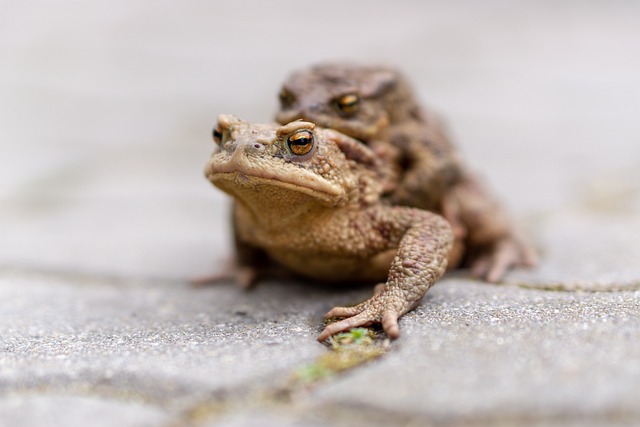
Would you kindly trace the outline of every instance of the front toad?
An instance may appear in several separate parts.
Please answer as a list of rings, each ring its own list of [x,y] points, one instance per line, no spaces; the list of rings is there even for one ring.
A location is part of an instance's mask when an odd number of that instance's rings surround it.
[[[359,326],[381,323],[386,333],[393,338],[399,335],[398,319],[417,305],[430,287],[445,272],[453,238],[449,224],[439,215],[415,208],[383,205],[380,200],[386,178],[384,166],[369,148],[358,141],[330,129],[317,129],[313,123],[298,121],[283,125],[253,125],[232,116],[220,116],[214,136],[220,148],[212,156],[205,169],[206,176],[213,184],[234,197],[234,230],[236,237],[239,269],[250,270],[261,253],[295,272],[313,279],[329,281],[363,281],[380,282],[371,298],[353,307],[336,307],[326,314],[326,318],[339,317],[345,319],[327,326],[317,338],[321,341],[338,332]]]

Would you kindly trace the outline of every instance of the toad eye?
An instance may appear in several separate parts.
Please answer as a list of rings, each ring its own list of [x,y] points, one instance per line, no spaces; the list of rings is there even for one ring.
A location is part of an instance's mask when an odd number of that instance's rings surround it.
[[[213,130],[212,134],[214,142],[220,147],[222,147],[226,144],[229,139],[229,130],[230,129],[221,127],[219,123]]]
[[[212,133],[214,142],[219,145],[220,145],[221,147],[222,143],[223,134],[219,127],[215,127]]]
[[[295,101],[295,97],[292,93],[287,90],[284,89],[280,92],[279,96],[280,104],[281,104],[281,108],[285,109],[291,107]]]
[[[346,94],[336,99],[335,103],[339,111],[347,115],[354,114],[358,110],[360,102],[360,97],[356,94]]]
[[[288,137],[286,142],[288,148],[291,153],[297,156],[302,156],[310,153],[313,148],[315,143],[315,139],[314,135],[311,131],[305,130],[299,130]]]

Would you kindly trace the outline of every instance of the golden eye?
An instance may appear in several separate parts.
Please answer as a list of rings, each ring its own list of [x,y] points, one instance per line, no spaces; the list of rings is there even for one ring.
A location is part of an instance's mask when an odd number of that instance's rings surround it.
[[[347,94],[340,97],[336,100],[336,104],[339,110],[343,113],[348,115],[354,113],[358,110],[360,101],[359,95],[355,94]]]
[[[295,101],[295,98],[293,94],[287,90],[283,89],[280,93],[279,95],[280,105],[281,103],[281,108],[285,109],[291,107]]]
[[[314,135],[311,131],[305,130],[300,130],[290,135],[287,139],[287,145],[291,153],[297,156],[302,156],[308,154],[313,149],[315,140]]]
[[[213,130],[213,139],[216,144],[221,145],[222,145],[222,142],[223,134],[219,127],[215,127]]]

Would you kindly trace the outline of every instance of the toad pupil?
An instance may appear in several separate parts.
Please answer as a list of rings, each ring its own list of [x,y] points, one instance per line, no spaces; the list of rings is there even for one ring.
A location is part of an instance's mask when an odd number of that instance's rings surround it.
[[[310,152],[313,147],[314,141],[314,137],[312,133],[308,131],[301,131],[295,133],[287,138],[288,146],[292,154],[299,155],[299,156],[304,155]]]

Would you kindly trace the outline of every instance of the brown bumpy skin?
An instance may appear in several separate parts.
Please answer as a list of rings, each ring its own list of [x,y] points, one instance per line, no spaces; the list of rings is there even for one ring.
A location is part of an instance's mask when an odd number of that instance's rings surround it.
[[[392,339],[399,336],[398,318],[417,306],[432,284],[445,273],[447,262],[447,256],[453,241],[452,233],[446,221],[434,214],[416,209],[398,207],[376,206],[362,213],[369,219],[374,230],[384,230],[388,235],[389,243],[394,242],[392,246],[399,245],[392,262],[386,283],[377,290],[372,298],[353,307],[336,307],[326,314],[325,318],[342,317],[346,319],[327,326],[318,339],[322,341],[335,333],[371,323],[381,323],[385,331]]]
[[[398,319],[418,304],[432,284],[444,274],[454,239],[450,225],[439,215],[419,209],[385,204],[380,198],[394,176],[371,149],[358,141],[332,130],[316,129],[313,123],[293,122],[281,127],[277,125],[253,125],[231,116],[220,116],[216,133],[219,150],[213,154],[206,167],[205,174],[212,183],[235,198],[234,227],[238,250],[239,272],[249,272],[256,257],[265,254],[271,259],[294,272],[317,280],[338,282],[353,281],[383,282],[370,299],[352,308],[336,307],[328,313],[327,317],[344,317],[342,321],[328,325],[320,335],[319,340],[356,326],[380,323],[391,338],[399,335]]]
[[[281,124],[298,119],[310,120],[321,126],[332,128],[365,142],[379,155],[382,162],[391,166],[398,181],[388,186],[383,197],[392,204],[415,207],[440,213],[450,222],[455,234],[455,244],[449,259],[450,268],[465,260],[473,275],[493,282],[498,281],[510,267],[531,266],[536,263],[536,255],[532,246],[508,217],[504,210],[483,184],[467,169],[447,134],[440,118],[419,106],[407,81],[398,71],[390,68],[349,64],[324,64],[295,72],[284,83],[280,93],[281,109],[276,118]]]

